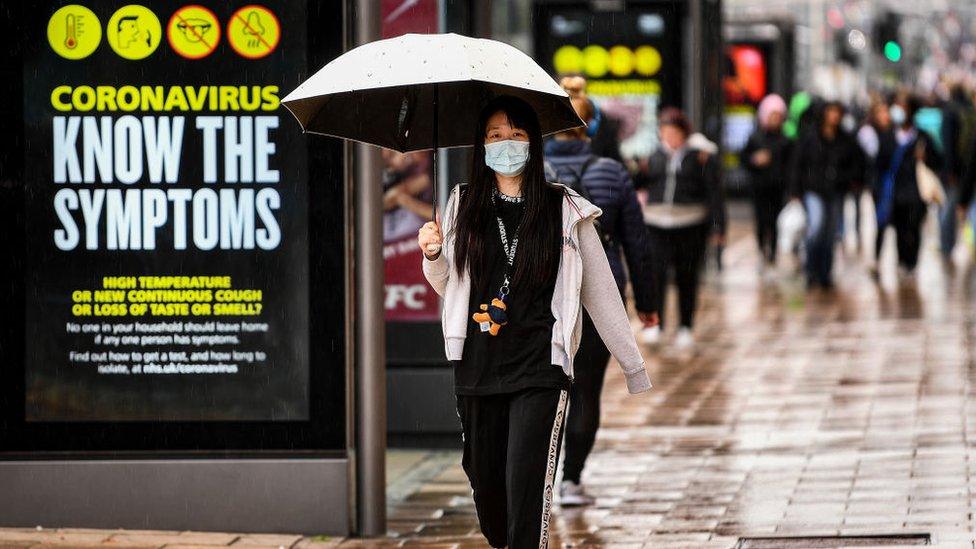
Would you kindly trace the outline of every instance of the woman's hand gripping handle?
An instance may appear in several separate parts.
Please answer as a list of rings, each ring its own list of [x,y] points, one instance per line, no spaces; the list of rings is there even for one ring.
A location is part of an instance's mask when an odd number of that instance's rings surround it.
[[[418,243],[422,251],[427,259],[432,261],[437,259],[441,252],[441,248],[443,240],[439,224],[435,221],[425,223],[420,229],[418,236]]]

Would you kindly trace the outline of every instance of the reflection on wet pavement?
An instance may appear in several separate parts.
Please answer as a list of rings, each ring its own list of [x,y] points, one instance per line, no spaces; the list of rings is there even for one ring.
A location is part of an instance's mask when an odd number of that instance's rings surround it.
[[[935,251],[930,224],[920,271],[914,281],[897,277],[889,244],[885,253],[880,286],[872,280],[861,261],[839,254],[836,291],[806,292],[794,276],[761,276],[747,222],[741,218],[734,224],[723,272],[708,278],[698,319],[696,355],[683,357],[664,349],[646,354],[655,388],[649,395],[629,396],[618,368],[608,368],[602,428],[583,480],[598,504],[586,509],[555,509],[553,547],[733,547],[741,536],[763,536],[931,533],[934,545],[972,548],[975,452],[968,437],[976,436],[976,410],[968,401],[972,393],[974,333],[968,275],[946,270]],[[468,485],[459,465],[452,465],[392,507],[389,539],[345,541],[342,546],[416,545],[454,547],[486,547],[479,533]]]

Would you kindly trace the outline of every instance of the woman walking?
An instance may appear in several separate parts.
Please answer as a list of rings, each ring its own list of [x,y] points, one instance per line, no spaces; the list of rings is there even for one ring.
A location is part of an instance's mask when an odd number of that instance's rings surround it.
[[[666,284],[669,270],[673,269],[679,299],[680,327],[674,344],[680,349],[690,349],[695,345],[692,331],[701,269],[709,236],[720,238],[725,234],[725,208],[715,157],[689,146],[688,138],[691,133],[690,123],[679,109],[669,108],[660,113],[659,122],[661,148],[649,158],[647,175],[639,185],[647,187],[647,203],[644,209],[644,220],[648,226],[649,244],[653,251],[652,260],[653,277],[659,285],[657,310],[662,328],[665,321]]]
[[[787,110],[785,101],[779,95],[771,94],[765,97],[758,106],[758,126],[740,153],[741,161],[749,173],[752,186],[757,241],[761,254],[767,265],[775,264],[777,243],[777,220],[787,192],[786,174],[791,148],[791,140],[784,135],[782,130]]]
[[[915,97],[902,95],[897,98],[891,109],[891,119],[896,129],[887,139],[880,140],[876,161],[875,197],[878,228],[875,251],[879,259],[886,229],[889,224],[895,228],[899,267],[903,275],[912,275],[917,264],[921,239],[921,225],[928,208],[919,191],[918,172],[918,162],[923,163],[937,173],[942,165],[942,158],[930,137],[916,128],[914,119],[920,103]]]
[[[859,129],[856,135],[865,163],[865,173],[864,178],[865,186],[871,190],[876,213],[879,206],[878,201],[880,197],[880,180],[884,173],[879,168],[879,152],[883,148],[887,151],[892,150],[897,147],[894,130],[892,126],[888,104],[879,97],[871,104],[866,121]],[[875,250],[874,260],[869,268],[873,276],[877,276],[877,256],[880,246],[876,245]],[[882,243],[883,226],[878,232],[876,243]]]
[[[492,547],[547,547],[556,464],[581,328],[581,308],[585,306],[607,346],[622,366],[630,393],[644,392],[651,387],[594,222],[601,210],[564,187],[547,183],[544,179],[542,137],[537,115],[525,101],[510,97],[500,97],[485,106],[478,120],[469,184],[455,188],[444,210],[443,229],[433,221],[422,228],[417,239],[425,255],[423,269],[430,284],[444,299],[443,325],[446,355],[455,368],[455,389],[464,438],[462,465],[470,481],[482,531]]]
[[[594,154],[585,128],[577,128],[557,134],[545,144],[546,161],[556,175],[557,181],[576,191],[601,209],[598,230],[618,290],[622,296],[629,278],[632,283],[637,313],[646,326],[657,325],[655,286],[646,266],[649,258],[645,226],[629,172],[619,161]],[[593,504],[593,498],[585,492],[581,484],[582,471],[593,446],[600,423],[600,399],[610,352],[601,339],[589,314],[583,312],[581,339],[574,366],[575,376],[570,396],[570,407],[566,427],[563,478],[560,488],[560,505],[564,507]],[[571,102],[582,120],[592,124],[594,112],[591,100],[585,97],[574,97]]]

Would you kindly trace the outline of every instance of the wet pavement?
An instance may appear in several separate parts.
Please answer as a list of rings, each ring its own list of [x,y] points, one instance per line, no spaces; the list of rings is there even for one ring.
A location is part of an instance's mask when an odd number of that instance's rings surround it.
[[[698,352],[683,355],[664,347],[646,354],[655,390],[641,396],[629,396],[618,368],[608,368],[602,429],[582,480],[598,503],[584,509],[555,509],[552,547],[732,548],[748,537],[841,536],[927,534],[936,547],[973,548],[976,477],[976,407],[970,403],[975,373],[971,275],[946,271],[936,251],[930,223],[920,270],[915,280],[900,278],[895,271],[892,242],[885,248],[879,285],[852,251],[838,254],[837,290],[806,292],[798,276],[761,274],[744,210],[736,209],[723,272],[707,277],[697,324]],[[267,538],[218,534],[81,531],[46,532],[0,530],[0,547],[22,547],[81,542],[118,546],[242,545],[251,542],[269,547],[484,547],[458,452],[392,452],[390,463],[390,535],[383,539],[343,541],[294,537]],[[788,547],[893,546],[887,543],[855,539],[827,544],[743,541],[741,547]]]
[[[806,292],[798,276],[760,274],[754,242],[740,210],[725,254],[724,271],[708,277],[697,322],[697,353],[683,355],[667,349],[645,352],[655,389],[647,395],[629,396],[618,368],[608,368],[602,428],[582,481],[598,503],[586,509],[555,509],[553,547],[661,547],[732,548],[744,537],[837,536],[926,534],[939,547],[973,547],[976,455],[970,440],[976,436],[976,408],[972,404],[974,329],[969,276],[946,272],[935,248],[934,227],[928,224],[922,264],[915,280],[899,278],[894,266],[894,248],[890,240],[883,254],[880,284],[876,284],[855,252],[838,253],[837,290]],[[456,460],[391,507],[389,540],[346,540],[339,547],[394,545],[440,547],[487,547],[479,533],[468,484]],[[818,545],[775,541],[760,547],[815,547],[864,546],[867,539]]]

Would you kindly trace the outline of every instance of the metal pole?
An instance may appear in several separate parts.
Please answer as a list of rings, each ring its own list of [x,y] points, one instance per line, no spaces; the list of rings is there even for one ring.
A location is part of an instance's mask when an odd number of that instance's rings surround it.
[[[355,150],[355,237],[355,289],[356,371],[357,377],[355,410],[357,418],[356,447],[356,494],[359,534],[368,537],[386,535],[385,457],[386,451],[386,398],[384,288],[384,265],[382,253],[382,198],[381,177],[382,163],[379,148],[357,143]],[[381,33],[378,3],[373,0],[356,0],[355,41],[359,45],[379,39]]]
[[[705,81],[704,77],[706,62],[704,40],[704,24],[702,0],[689,0],[689,17],[691,25],[691,50],[689,58],[691,63],[691,101],[689,107],[689,116],[696,131],[704,132],[705,115],[704,110],[704,96],[705,92],[704,85]]]

